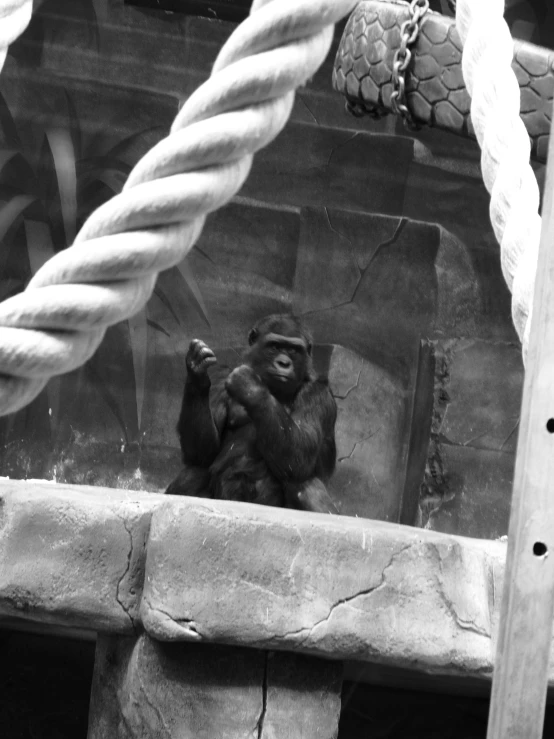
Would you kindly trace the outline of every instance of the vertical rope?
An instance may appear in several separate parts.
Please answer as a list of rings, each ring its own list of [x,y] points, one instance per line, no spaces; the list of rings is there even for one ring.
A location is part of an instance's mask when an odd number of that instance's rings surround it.
[[[503,17],[505,0],[456,0],[456,26],[463,44],[462,70],[466,86],[471,97],[471,118],[481,151],[481,165],[484,183],[491,197],[490,216],[495,235],[501,248],[501,261],[504,277],[512,293],[512,316],[516,330],[522,342],[524,360],[527,352],[541,225],[539,213],[539,188],[530,163],[530,140],[520,116],[520,88],[512,68],[513,42],[509,29]]]

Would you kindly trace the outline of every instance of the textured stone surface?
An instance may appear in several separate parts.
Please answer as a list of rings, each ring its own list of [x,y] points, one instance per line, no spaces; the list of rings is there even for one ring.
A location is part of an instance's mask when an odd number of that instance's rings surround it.
[[[432,338],[445,336],[480,338],[519,343],[511,319],[511,296],[501,272],[497,245],[488,217],[489,197],[483,184],[472,177],[413,161],[409,167],[407,193],[402,212],[410,218],[440,224],[445,231],[437,261],[441,286],[439,293],[442,298],[437,320],[436,333],[431,334]]]
[[[441,448],[441,458],[443,474],[445,482],[443,494],[440,498],[423,502],[423,517],[421,523],[436,531],[480,538],[495,538],[506,535],[508,531],[515,459],[513,454],[467,446],[443,444]]]
[[[382,135],[377,139],[371,134],[329,128],[291,121],[274,141],[256,155],[250,175],[241,192],[247,196],[264,201],[296,206],[318,206],[324,204],[331,208],[391,214],[400,214],[405,192],[407,166],[413,155],[413,142],[407,138]]]
[[[438,287],[435,266],[440,240],[440,230],[434,224],[417,222],[401,217],[356,213],[321,206],[302,209],[294,308],[301,313],[308,313],[310,323],[316,323],[319,332],[340,333],[343,338],[330,341],[349,346],[381,363],[389,371],[400,373],[402,367],[412,363],[406,356],[406,346],[430,330],[436,309]],[[330,271],[334,275],[328,290],[321,289]]]
[[[441,427],[441,433],[446,440],[453,444],[493,450],[515,452],[524,373],[520,347],[513,344],[495,343],[467,340],[453,343],[450,353],[448,389],[449,400]]]
[[[89,739],[148,739],[162,736],[166,739],[272,739],[276,737],[298,737],[302,739],[335,739],[338,733],[342,665],[299,655],[277,654],[243,648],[192,644],[163,644],[143,635],[139,639],[102,636],[98,638],[89,721]]]
[[[406,461],[403,454],[404,427],[408,410],[406,400],[413,388],[406,389],[378,364],[342,347],[335,346],[330,359],[329,380],[338,408],[336,431],[337,453],[337,467],[329,483],[329,489],[341,515],[358,515],[373,519],[398,521],[406,470]]]
[[[427,464],[420,496],[421,525],[449,533],[486,538],[495,538],[507,533],[508,528],[523,379],[523,368],[519,346],[510,343],[463,339],[436,342],[436,362],[433,416]]]
[[[344,659],[367,660],[452,674],[490,675],[505,552],[504,544],[445,536],[431,532],[384,523],[243,505],[239,508],[231,504],[174,500],[154,512],[148,549],[146,582],[140,614],[146,630],[157,639],[198,642],[220,642],[297,651]]]
[[[336,739],[341,705],[340,696],[341,692],[343,667],[341,662],[333,662],[299,654],[269,652],[267,656],[266,669],[266,709],[262,729],[257,739],[274,739],[290,737],[299,737],[303,739]]]
[[[137,615],[144,574],[145,549],[151,513],[154,507],[165,499],[156,496],[97,488],[76,489],[61,485],[7,481],[1,480],[0,485],[0,616],[80,628],[133,634]]]

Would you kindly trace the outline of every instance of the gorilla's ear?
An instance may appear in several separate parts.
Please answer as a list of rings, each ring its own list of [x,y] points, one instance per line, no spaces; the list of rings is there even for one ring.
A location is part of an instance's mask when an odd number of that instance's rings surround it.
[[[254,328],[250,330],[248,337],[248,342],[249,346],[251,346],[256,342],[257,338],[258,340],[259,332]]]

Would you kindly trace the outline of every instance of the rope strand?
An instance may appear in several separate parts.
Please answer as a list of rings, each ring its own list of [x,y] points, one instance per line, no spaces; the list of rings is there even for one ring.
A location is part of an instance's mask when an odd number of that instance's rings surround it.
[[[540,193],[536,179],[530,164],[530,140],[520,115],[520,89],[511,65],[513,56],[513,41],[504,18],[504,0],[458,0],[456,8],[456,26],[463,44],[462,70],[466,86],[471,97],[471,117],[478,142],[482,150],[481,165],[484,183],[491,197],[490,217],[494,232],[501,249],[501,262],[503,274],[512,294],[512,316],[515,328],[522,342],[524,361],[527,353],[541,225],[539,210]]]
[[[33,0],[3,0],[0,4],[0,71],[2,68],[6,57],[8,46],[21,35],[30,21],[32,13],[33,4]]]

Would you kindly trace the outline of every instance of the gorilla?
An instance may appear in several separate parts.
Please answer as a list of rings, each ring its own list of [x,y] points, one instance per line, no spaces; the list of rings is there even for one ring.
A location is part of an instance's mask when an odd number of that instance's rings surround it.
[[[222,382],[212,388],[208,368],[217,362],[213,351],[199,339],[191,341],[186,358],[186,378],[178,428],[184,468],[166,490],[169,494],[233,500],[319,512],[338,513],[325,487],[336,465],[335,428],[337,409],[327,381],[316,376],[312,364],[312,339],[298,318],[291,315],[270,315],[259,321],[250,332],[243,364],[234,369]]]

